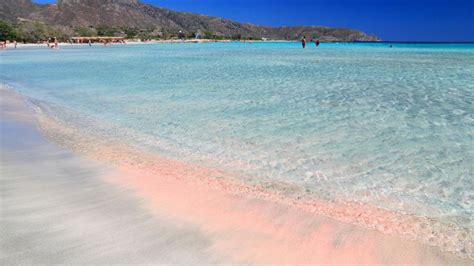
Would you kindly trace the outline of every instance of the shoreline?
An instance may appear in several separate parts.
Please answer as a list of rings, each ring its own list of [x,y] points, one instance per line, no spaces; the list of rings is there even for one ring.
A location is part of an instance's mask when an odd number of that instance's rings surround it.
[[[159,40],[141,41],[131,40],[124,43],[108,43],[107,46],[138,45],[170,44],[198,44],[221,43],[241,43],[245,44],[271,43],[292,43],[299,44],[300,42],[296,40],[253,40],[249,41],[235,40],[218,40],[202,39],[196,40],[190,39],[178,40],[172,39],[174,40]],[[411,44],[428,45],[442,44],[447,45],[451,45],[474,44],[474,42],[407,42],[385,41],[367,41],[339,42],[335,41],[333,42],[323,42],[327,44],[357,44],[361,43],[372,44],[388,44],[386,45],[394,44],[407,45]],[[16,48],[13,47],[13,43],[7,43],[7,47],[0,50],[1,51],[29,48],[46,48],[51,49],[53,48],[47,47],[45,43],[18,43]],[[81,47],[88,46],[88,43],[66,43],[62,42],[58,44],[60,49],[62,47]],[[92,43],[92,46],[104,46],[104,43]]]
[[[353,207],[357,209],[357,205],[349,205],[348,208],[336,209],[340,219],[329,218],[321,215],[321,210],[327,203],[300,204],[300,199],[283,200],[273,193],[263,188],[254,188],[237,184],[229,184],[227,180],[220,177],[228,173],[155,156],[147,158],[154,164],[138,164],[147,160],[145,153],[135,153],[126,146],[119,147],[110,143],[98,143],[95,150],[89,153],[79,152],[78,141],[74,137],[74,129],[66,128],[64,124],[55,124],[42,114],[33,119],[31,114],[25,116],[31,121],[38,119],[42,132],[56,143],[61,139],[65,142],[61,146],[94,161],[100,160],[120,171],[103,177],[107,182],[132,189],[135,195],[146,202],[147,209],[154,213],[166,214],[205,229],[204,232],[218,235],[215,246],[221,254],[234,255],[230,250],[234,250],[245,243],[250,247],[264,247],[255,255],[255,251],[247,250],[239,252],[238,258],[259,263],[285,262],[290,263],[301,263],[310,261],[314,263],[432,263],[437,264],[454,263],[469,264],[469,259],[461,259],[447,252],[441,252],[436,248],[394,236],[385,235],[376,231],[337,221],[352,216],[347,210]],[[364,219],[387,219],[387,213],[376,214],[372,209]],[[21,98],[18,94],[1,89],[6,99]],[[401,251],[407,256],[400,257],[390,249]],[[25,99],[17,99],[11,102],[25,103]],[[220,239],[225,235],[231,234],[230,239]],[[60,137],[54,137],[50,132],[56,132]],[[234,232],[240,230],[244,232],[243,236]],[[92,137],[81,141],[97,140]],[[361,215],[360,209],[353,214]]]
[[[234,260],[213,254],[210,236],[204,234],[199,228],[164,215],[154,214],[147,209],[140,198],[134,196],[130,188],[106,182],[105,176],[121,175],[117,170],[101,163],[85,159],[57,146],[44,138],[37,126],[33,111],[22,98],[17,97],[0,90],[1,95],[0,102],[0,180],[2,184],[0,188],[0,234],[0,261],[1,265],[40,264],[76,264],[80,265],[97,264],[149,264],[153,263],[174,264],[194,264],[198,263],[217,264]]]
[[[125,43],[109,43],[106,45],[134,45],[157,44],[193,44],[216,43],[230,43],[234,42],[241,43],[271,43],[275,42],[282,43],[280,42],[291,43],[299,43],[299,41],[283,40],[250,40],[245,41],[241,40],[222,40],[200,39],[171,39],[167,40],[155,40],[145,41],[129,40],[125,40]],[[35,47],[47,47],[45,43],[22,43],[18,42],[17,47],[18,49],[22,48]],[[88,46],[88,43],[69,43],[62,42],[58,43],[59,47],[64,46]],[[9,42],[4,50],[10,50],[15,49],[13,46],[13,42]],[[92,44],[93,46],[104,45],[104,43],[97,42]]]

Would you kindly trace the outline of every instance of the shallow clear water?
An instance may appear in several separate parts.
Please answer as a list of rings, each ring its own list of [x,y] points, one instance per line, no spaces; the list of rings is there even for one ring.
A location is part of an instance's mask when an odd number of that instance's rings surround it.
[[[474,193],[473,171],[474,153],[474,44],[393,44],[393,49],[387,44],[324,44],[318,48],[311,46],[304,50],[296,43],[175,44],[102,46],[64,46],[58,51],[30,48],[0,52],[1,81],[32,97],[86,115],[115,127],[109,134],[157,152],[176,158],[239,171],[257,183],[263,180],[283,181],[301,186],[316,196],[336,200],[354,200],[393,210],[428,216],[472,229]],[[56,110],[57,115],[74,122],[70,113]]]

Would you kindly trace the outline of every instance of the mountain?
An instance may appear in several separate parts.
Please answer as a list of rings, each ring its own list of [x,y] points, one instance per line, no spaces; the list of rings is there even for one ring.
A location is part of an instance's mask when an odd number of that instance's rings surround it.
[[[47,5],[34,3],[30,0],[0,0],[0,19],[8,21],[14,24],[34,21],[50,25],[74,35],[82,35],[77,32],[73,32],[74,29],[83,28],[97,29],[101,28],[118,29],[135,29],[134,33],[139,34],[145,32],[153,37],[171,37],[180,34],[191,36],[198,31],[209,37],[260,38],[279,39],[297,39],[304,35],[326,41],[377,41],[377,37],[357,30],[349,29],[314,26],[273,27],[256,25],[247,23],[240,23],[222,18],[184,12],[178,12],[168,9],[145,4],[138,0],[57,0],[56,4]]]

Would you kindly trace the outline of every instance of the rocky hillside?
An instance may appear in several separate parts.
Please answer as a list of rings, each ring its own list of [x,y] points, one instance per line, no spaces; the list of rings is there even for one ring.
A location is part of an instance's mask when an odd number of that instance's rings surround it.
[[[190,36],[198,31],[207,37],[252,38],[287,39],[296,39],[304,35],[326,41],[374,41],[378,40],[376,36],[369,35],[357,30],[310,26],[286,27],[271,27],[240,23],[222,18],[208,16],[184,12],[179,12],[142,3],[138,0],[57,0],[57,4],[47,5],[34,4],[29,0],[0,0],[0,19],[7,20],[14,24],[34,21],[55,27],[76,35],[84,32],[74,32],[74,29],[98,29],[102,28],[115,29],[122,29],[122,34],[127,30],[137,34],[145,32],[152,37],[171,37],[179,35]],[[120,34],[120,31],[114,31],[114,34]]]

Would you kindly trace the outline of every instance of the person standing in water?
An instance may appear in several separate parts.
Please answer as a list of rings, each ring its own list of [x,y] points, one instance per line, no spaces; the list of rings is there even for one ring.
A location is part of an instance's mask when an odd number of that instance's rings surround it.
[[[303,36],[303,37],[301,40],[303,50],[306,46],[306,36]]]
[[[14,48],[17,49],[17,42],[18,41],[14,40]]]
[[[320,43],[319,39],[315,39],[317,40],[315,41],[316,47],[319,47]]]
[[[54,39],[54,48],[57,49],[58,47],[58,41],[56,37]]]

